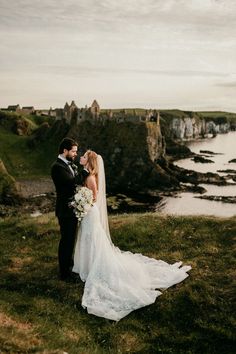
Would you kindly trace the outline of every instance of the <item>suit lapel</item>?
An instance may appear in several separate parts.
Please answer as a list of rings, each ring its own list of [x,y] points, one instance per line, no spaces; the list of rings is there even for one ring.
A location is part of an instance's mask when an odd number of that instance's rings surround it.
[[[68,171],[71,173],[69,174],[73,174],[68,165],[68,164],[65,163],[62,159],[58,158],[57,159],[57,163],[61,165],[60,166],[64,168]]]

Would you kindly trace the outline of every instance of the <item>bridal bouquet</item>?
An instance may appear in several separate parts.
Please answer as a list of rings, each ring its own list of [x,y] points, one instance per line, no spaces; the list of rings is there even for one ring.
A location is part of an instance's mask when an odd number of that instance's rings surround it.
[[[81,221],[83,218],[88,212],[93,205],[93,194],[91,190],[86,187],[78,187],[76,188],[76,192],[75,194],[72,202],[70,202],[69,206],[73,207],[74,209],[75,214],[79,221]]]

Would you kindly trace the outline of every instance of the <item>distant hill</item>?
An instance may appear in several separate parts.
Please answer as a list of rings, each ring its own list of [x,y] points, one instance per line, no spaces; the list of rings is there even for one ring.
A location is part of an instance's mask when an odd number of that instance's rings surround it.
[[[227,121],[232,121],[236,120],[236,113],[229,112],[223,111],[191,111],[176,109],[158,109],[162,117],[166,117],[164,118],[166,119],[193,117],[194,116],[199,118],[200,119],[210,119],[215,120],[224,118]],[[128,114],[134,114],[142,116],[146,115],[147,109],[137,108],[124,108],[122,109],[102,109],[100,113],[104,113],[109,111],[114,113],[122,111],[126,112]]]
[[[166,120],[170,120],[174,118],[185,118],[189,117],[192,118],[194,117],[198,119],[204,119],[211,120],[215,122],[219,122],[219,120],[222,120],[222,122],[234,122],[235,124],[236,118],[236,113],[233,113],[221,111],[186,111],[175,109],[168,109],[164,110],[160,110],[161,117]]]
[[[208,120],[212,120],[216,122],[220,122],[218,121],[225,122],[231,122],[235,124],[236,118],[236,113],[233,113],[221,111],[200,111],[202,112],[198,112],[201,116]]]

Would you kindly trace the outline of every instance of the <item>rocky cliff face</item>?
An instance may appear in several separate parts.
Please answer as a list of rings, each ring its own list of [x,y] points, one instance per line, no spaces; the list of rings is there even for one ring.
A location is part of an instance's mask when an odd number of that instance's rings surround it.
[[[177,111],[165,111],[161,112],[162,119],[161,121],[164,128],[164,134],[166,138],[181,140],[195,139],[208,136],[209,133],[215,135],[219,133],[225,133],[229,132],[232,128],[232,123],[226,117],[206,118],[199,113],[193,112],[187,112],[181,111],[175,110]]]
[[[163,136],[162,135],[160,125],[155,122],[146,122],[145,124],[147,133],[147,137],[146,140],[150,159],[154,162],[161,158],[165,155],[165,141]]]
[[[218,124],[213,121],[207,121],[204,119],[197,119],[194,117],[192,118],[188,117],[185,118],[175,118],[170,122],[169,127],[171,136],[175,139],[184,140],[193,139],[203,137],[209,134],[227,133],[230,129],[230,123],[222,123]]]
[[[79,142],[81,153],[90,148],[103,156],[105,165],[108,191],[118,191],[133,190],[142,192],[148,189],[157,189],[161,186],[169,187],[178,184],[178,181],[167,173],[156,161],[164,157],[165,151],[165,146],[160,127],[156,122],[138,123],[125,122],[117,124],[116,122],[98,122],[94,123],[86,121],[71,127],[67,135],[74,138]]]

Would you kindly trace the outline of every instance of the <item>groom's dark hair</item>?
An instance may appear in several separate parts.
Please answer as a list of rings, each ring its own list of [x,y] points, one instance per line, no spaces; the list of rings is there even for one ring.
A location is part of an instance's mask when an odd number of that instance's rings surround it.
[[[59,154],[62,154],[64,150],[64,149],[69,150],[71,150],[73,146],[78,146],[78,143],[72,139],[70,138],[64,138],[61,142],[59,146]]]

